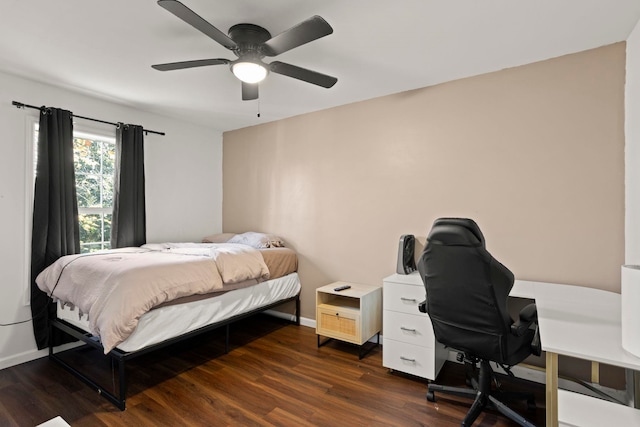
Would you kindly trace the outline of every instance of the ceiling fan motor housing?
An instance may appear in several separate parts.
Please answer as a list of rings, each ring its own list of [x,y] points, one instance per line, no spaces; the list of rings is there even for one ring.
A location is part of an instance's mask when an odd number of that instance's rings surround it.
[[[259,59],[263,58],[265,55],[262,49],[262,44],[271,38],[271,34],[264,28],[253,24],[241,23],[231,27],[228,32],[229,36],[238,46],[238,47],[232,51],[240,58],[251,57]]]

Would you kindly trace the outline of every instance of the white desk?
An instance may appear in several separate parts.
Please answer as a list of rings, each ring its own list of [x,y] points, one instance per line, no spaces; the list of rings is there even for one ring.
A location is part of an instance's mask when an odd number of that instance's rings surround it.
[[[604,415],[597,413],[602,407],[606,408],[609,425],[640,425],[640,411],[620,405],[602,405],[598,399],[582,396],[572,396],[576,393],[560,391],[560,402],[558,396],[558,354],[640,371],[640,358],[627,353],[622,347],[621,332],[620,294],[597,289],[541,282],[516,281],[510,296],[533,298],[536,303],[542,348],[546,353],[546,426],[553,427],[560,425],[575,426],[584,426],[585,420],[591,420],[595,426]],[[625,424],[630,418],[635,424]],[[559,411],[558,404],[564,406]]]

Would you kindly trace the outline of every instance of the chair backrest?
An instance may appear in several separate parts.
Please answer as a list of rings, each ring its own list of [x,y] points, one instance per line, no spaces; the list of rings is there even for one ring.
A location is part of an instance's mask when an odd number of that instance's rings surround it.
[[[441,218],[435,221],[427,239],[427,243],[418,263],[418,269],[426,288],[427,300],[427,311],[432,322],[436,339],[447,346],[483,358],[499,361],[507,357],[507,338],[510,333],[510,327],[513,322],[507,311],[507,299],[514,282],[514,276],[508,269],[492,257],[486,249],[484,237],[477,224],[472,219],[458,218]]]

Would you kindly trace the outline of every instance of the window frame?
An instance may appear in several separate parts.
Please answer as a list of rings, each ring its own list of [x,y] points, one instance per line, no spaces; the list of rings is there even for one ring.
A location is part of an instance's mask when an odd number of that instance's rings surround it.
[[[34,112],[25,114],[25,151],[24,155],[25,161],[24,165],[25,169],[24,191],[25,197],[25,228],[24,232],[25,238],[24,264],[23,268],[24,282],[23,302],[24,306],[30,306],[31,294],[31,262],[33,215],[34,192],[36,168],[34,150],[37,145],[35,139],[35,131],[36,127],[39,123],[39,115]]]
[[[75,123],[74,124],[73,137],[97,141],[105,142],[113,144],[115,151],[115,129],[113,129],[113,137],[104,134],[100,134],[95,131],[86,131],[86,127],[80,126],[77,131]],[[78,215],[97,214],[104,215],[113,213],[113,205],[109,207],[82,207],[78,205]],[[100,244],[101,246],[100,250],[104,249],[104,243],[110,243],[103,240],[96,242],[81,243],[81,248],[93,245]],[[104,220],[101,223],[101,236],[104,240]],[[102,180],[100,186],[101,200],[103,191]],[[100,177],[106,174],[100,173]],[[113,178],[115,185],[115,175]],[[114,165],[114,174],[115,172],[115,163]]]

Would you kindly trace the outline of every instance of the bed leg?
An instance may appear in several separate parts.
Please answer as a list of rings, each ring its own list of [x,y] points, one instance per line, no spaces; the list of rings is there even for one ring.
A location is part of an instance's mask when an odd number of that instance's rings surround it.
[[[118,362],[119,374],[119,399],[121,403],[120,409],[125,411],[126,399],[126,373],[125,360],[119,358]]]
[[[49,328],[48,347],[48,356],[50,360],[53,359],[53,343],[52,336],[53,338],[54,328],[53,324],[50,320],[49,323]]]
[[[295,321],[297,326],[300,326],[300,298],[299,293],[295,301],[296,309],[295,307],[296,312],[296,316]]]
[[[228,322],[225,326],[225,353],[226,355],[229,351],[229,341],[230,329],[230,325]]]

